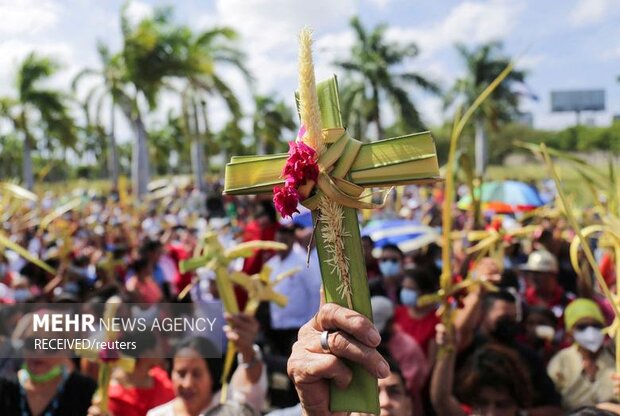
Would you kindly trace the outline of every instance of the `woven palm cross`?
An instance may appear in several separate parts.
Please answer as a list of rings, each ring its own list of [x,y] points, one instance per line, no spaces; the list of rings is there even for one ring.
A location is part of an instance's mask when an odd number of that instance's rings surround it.
[[[285,307],[288,303],[287,297],[275,291],[274,287],[278,285],[284,279],[292,276],[300,271],[299,267],[280,274],[272,281],[270,280],[272,269],[268,266],[263,266],[260,272],[251,276],[241,272],[232,272],[229,277],[231,281],[243,287],[248,293],[248,300],[244,312],[249,314],[254,315],[258,307],[261,302],[272,302],[281,307]]]
[[[335,77],[315,85],[310,32],[304,30],[301,35],[299,64],[300,88],[296,98],[303,128],[300,132],[301,140],[316,151],[319,170],[318,178],[309,196],[301,204],[312,210],[315,226],[315,236],[326,300],[348,307],[370,318],[372,314],[360,236],[357,209],[373,208],[379,206],[366,201],[365,189],[388,187],[405,184],[432,183],[440,179],[434,142],[429,132],[407,135],[369,143],[363,143],[351,137],[346,130],[341,115],[337,82]],[[283,184],[282,172],[288,158],[287,153],[262,156],[234,156],[226,168],[224,193],[232,195],[271,193],[275,187]],[[378,413],[379,409],[376,379],[358,365],[352,365],[353,378],[347,390],[341,390],[332,385],[330,395],[330,409],[334,412],[354,412]]]
[[[215,273],[215,279],[219,295],[224,307],[225,311],[232,314],[239,313],[239,308],[235,296],[232,282],[229,277],[229,273],[228,269],[231,262],[238,258],[246,258],[252,256],[256,250],[287,250],[286,244],[270,241],[253,241],[241,243],[231,248],[225,249],[220,242],[216,233],[211,232],[206,235],[202,251],[196,257],[180,262],[180,272],[184,273],[195,270],[201,267],[206,267]],[[180,299],[187,293],[195,282],[187,286],[179,296]]]
[[[204,266],[215,273],[215,280],[219,296],[226,312],[233,315],[240,311],[234,291],[233,283],[241,283],[243,287],[247,281],[253,279],[246,274],[237,272],[229,273],[229,264],[237,258],[246,258],[252,256],[256,250],[287,250],[286,244],[270,241],[253,241],[241,243],[231,248],[225,249],[221,243],[216,233],[210,232],[206,236],[201,250],[197,252],[195,257],[180,263],[180,272],[185,273]],[[261,301],[275,301],[279,302],[286,301],[286,298],[282,299],[282,295],[276,296],[275,292],[271,291],[271,296],[267,293],[266,289],[254,291],[248,283],[249,300],[245,310],[252,315],[256,310],[248,311],[248,306],[258,305]],[[226,353],[222,375],[222,389],[221,398],[222,404],[227,398],[228,380],[236,352],[234,345],[229,341]],[[178,295],[180,299],[188,293],[195,280]]]

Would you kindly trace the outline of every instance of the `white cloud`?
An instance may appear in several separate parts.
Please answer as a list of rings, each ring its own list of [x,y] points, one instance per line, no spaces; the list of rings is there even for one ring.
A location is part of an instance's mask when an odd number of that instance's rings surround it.
[[[377,8],[381,9],[385,9],[392,1],[393,0],[366,0],[368,3]]]
[[[140,22],[140,21],[153,15],[153,7],[150,5],[141,1],[131,1],[127,7],[125,11],[125,15],[128,19],[131,24],[136,24]]]
[[[431,54],[450,47],[457,42],[470,44],[502,39],[511,33],[517,25],[517,19],[523,10],[523,5],[516,2],[501,1],[475,2],[468,1],[453,8],[443,21],[434,23],[429,27],[411,29],[400,27],[390,27],[387,32],[387,36],[393,41],[412,41],[416,42],[424,54]]]
[[[20,34],[35,34],[53,28],[58,21],[59,15],[59,7],[57,3],[51,0],[0,0],[0,16],[2,16],[2,23],[0,26],[0,34],[9,34],[13,35]]]
[[[351,48],[355,42],[355,36],[353,31],[349,29],[339,32],[329,33],[319,37],[315,42],[315,52],[322,55],[330,58],[330,60],[334,60],[338,58],[342,59],[349,54]]]
[[[620,11],[620,2],[617,0],[578,0],[576,4],[569,14],[569,19],[571,24],[578,27],[597,23],[601,21],[614,11]]]
[[[329,0],[306,1],[302,0],[217,0],[216,7],[220,23],[235,27],[241,33],[243,44],[248,55],[248,67],[259,82],[259,89],[265,93],[275,89],[282,91],[290,86],[292,91],[296,81],[297,37],[299,32],[305,25],[319,33],[346,25],[349,18],[357,12],[356,0],[344,0],[336,2]],[[323,57],[318,56],[316,61],[324,66]]]
[[[297,0],[218,0],[216,7],[219,15],[224,23],[234,26],[247,38],[246,40],[263,51],[279,46],[291,44],[296,45],[295,39],[300,29],[305,26],[309,26],[318,32],[334,24],[340,25],[356,12],[355,2],[351,0],[346,0],[335,2],[328,0],[305,1]]]

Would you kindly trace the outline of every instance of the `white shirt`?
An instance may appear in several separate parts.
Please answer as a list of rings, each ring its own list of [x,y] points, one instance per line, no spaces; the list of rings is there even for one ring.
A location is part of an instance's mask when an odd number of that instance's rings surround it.
[[[306,255],[297,250],[293,249],[288,256],[284,259],[277,255],[268,260],[266,264],[272,270],[270,278],[273,282],[278,275],[296,268],[301,268],[299,272],[285,279],[275,286],[274,290],[282,294],[288,298],[288,304],[283,308],[270,302],[270,310],[273,329],[296,329],[301,327],[317,312],[320,302],[321,275],[316,250],[311,251],[310,268],[306,263]]]

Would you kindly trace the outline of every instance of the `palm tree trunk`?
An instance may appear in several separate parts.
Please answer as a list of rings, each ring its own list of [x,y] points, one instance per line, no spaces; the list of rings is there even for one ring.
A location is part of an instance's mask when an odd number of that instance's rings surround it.
[[[34,178],[32,161],[31,146],[31,138],[29,133],[26,130],[24,133],[23,156],[23,176],[24,184],[27,189],[32,191],[34,186]]]
[[[133,194],[140,200],[148,191],[148,185],[149,175],[148,158],[147,135],[145,127],[141,117],[139,114],[134,116],[130,113],[128,117],[137,139],[134,141],[132,150],[131,171]]]
[[[119,101],[123,113],[133,128],[136,139],[132,147],[131,170],[133,193],[140,200],[148,192],[149,170],[148,136],[136,101],[132,102],[128,99]]]
[[[140,114],[138,114],[133,119],[133,123],[137,141],[134,144],[134,149],[132,163],[132,181],[135,195],[141,200],[148,191],[149,171],[148,138],[147,132]]]
[[[475,168],[477,177],[482,177],[486,169],[488,158],[488,141],[485,130],[484,125],[484,120],[480,117],[478,117],[475,122]]]
[[[28,127],[28,123],[25,112],[23,110],[19,116],[19,122],[23,130],[24,139],[23,150],[23,159],[22,163],[24,184],[27,189],[32,191],[34,186],[34,180],[31,150],[33,143]],[[18,127],[18,123],[16,119],[14,122],[16,128]]]
[[[108,168],[112,185],[112,189],[118,190],[119,167],[118,158],[118,150],[116,145],[115,136],[115,103],[113,99],[110,111],[110,122],[109,141],[108,164]]]
[[[381,121],[380,110],[380,101],[378,87],[375,85],[373,85],[372,88],[373,99],[375,107],[375,119],[377,131],[377,140],[383,139],[383,130]]]
[[[198,113],[198,106],[195,98],[192,98],[191,103],[192,107],[193,125],[193,139],[191,145],[191,154],[196,186],[202,194],[205,192],[204,173],[204,161],[202,144]]]
[[[204,140],[207,145],[207,150],[209,149],[209,145],[213,140],[213,136],[210,127],[207,108],[207,102],[203,99],[201,102],[202,114],[203,126],[204,130],[203,133]],[[206,157],[203,157],[203,166],[205,174],[206,174],[204,182],[205,186],[205,191],[208,185],[209,159],[210,155],[208,150]]]

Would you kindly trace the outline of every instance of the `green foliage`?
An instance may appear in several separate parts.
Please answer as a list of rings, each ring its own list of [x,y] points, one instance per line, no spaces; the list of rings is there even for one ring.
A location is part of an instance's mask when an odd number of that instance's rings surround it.
[[[457,102],[464,108],[468,108],[482,92],[510,63],[511,59],[502,54],[503,46],[501,42],[490,42],[470,49],[462,44],[457,44],[456,49],[467,71],[464,77],[456,80],[454,84],[444,97],[444,103],[447,108]],[[513,69],[504,80],[480,106],[476,113],[482,118],[496,131],[501,124],[512,120],[518,109],[519,95],[513,90],[514,84],[523,82],[527,73],[523,71]]]
[[[23,153],[22,148],[22,143],[14,133],[0,136],[0,177],[6,179],[18,179],[21,175],[21,169]]]
[[[224,163],[228,162],[229,156],[234,155],[245,155],[250,153],[248,148],[244,145],[243,140],[245,136],[245,132],[243,130],[235,120],[231,120],[224,126],[216,136],[215,144],[217,143],[226,156],[224,159]],[[215,153],[207,153],[211,155]]]
[[[610,126],[605,127],[579,126],[573,127],[557,132],[548,132],[549,136],[548,145],[561,150],[574,151],[590,151],[594,150],[609,151],[616,153],[620,152],[620,123],[616,122]]]
[[[351,56],[345,60],[334,63],[344,69],[349,76],[342,81],[342,104],[344,121],[352,130],[355,137],[361,140],[368,140],[367,130],[370,123],[376,127],[379,138],[384,138],[384,124],[381,118],[380,110],[382,102],[388,102],[399,122],[394,126],[398,135],[425,128],[409,92],[412,86],[433,93],[439,93],[439,87],[433,82],[416,72],[397,70],[419,55],[419,49],[413,42],[402,44],[387,41],[386,36],[387,25],[379,25],[369,31],[363,26],[358,18],[354,17],[350,23],[356,37],[356,41],[351,51]]]
[[[85,77],[95,77],[99,83],[90,87],[80,105],[84,111],[84,122],[77,128],[70,110],[70,98],[61,91],[47,87],[45,81],[61,70],[61,63],[31,52],[17,68],[13,95],[0,98],[0,122],[13,128],[4,129],[0,138],[0,178],[19,178],[22,174],[24,140],[31,142],[33,170],[46,172],[45,181],[74,179],[81,175],[93,179],[101,179],[110,174],[107,164],[109,136],[114,133],[114,121],[104,127],[102,120],[113,114],[111,106],[122,111],[135,129],[138,121],[152,120],[144,115],[158,106],[162,90],[178,92],[179,106],[165,118],[145,126],[148,132],[149,160],[157,175],[188,174],[191,168],[190,143],[198,139],[206,156],[239,155],[260,152],[274,153],[287,150],[287,142],[294,138],[297,122],[291,109],[285,102],[274,96],[254,96],[254,113],[244,114],[236,89],[225,82],[224,71],[237,70],[250,84],[252,79],[245,65],[245,55],[239,50],[237,33],[229,27],[215,27],[199,32],[174,21],[172,8],[158,8],[152,16],[133,24],[122,9],[121,14],[122,48],[114,52],[102,43],[96,45],[101,62],[96,68],[84,68],[71,84],[74,95]],[[416,44],[390,42],[386,35],[387,25],[365,28],[357,17],[349,22],[356,39],[349,55],[334,63],[346,71],[340,86],[344,121],[354,137],[368,141],[377,131],[380,139],[425,129],[411,91],[439,92],[437,85],[419,73],[409,70],[409,63],[420,54]],[[525,79],[526,73],[517,70],[512,72],[475,113],[485,118],[488,134],[491,164],[499,165],[510,153],[526,151],[516,147],[514,142],[544,143],[553,148],[567,152],[607,151],[616,154],[620,152],[620,123],[605,127],[577,126],[558,131],[537,130],[510,121],[516,112],[519,96],[512,87]],[[470,104],[485,86],[501,72],[511,58],[502,53],[502,43],[494,42],[471,48],[457,44],[457,51],[466,69],[465,77],[457,80],[445,96],[445,105]],[[448,152],[451,124],[432,128],[441,165],[445,163]],[[213,100],[225,103],[229,118],[220,131],[211,131],[209,118]],[[127,176],[130,172],[132,142],[117,144],[120,171]],[[459,145],[461,153],[473,155],[474,127],[468,126]],[[381,106],[390,107],[396,121],[388,127],[378,111]],[[252,124],[246,132],[241,126],[243,117],[251,118]]]
[[[490,164],[500,165],[505,157],[513,153],[520,153],[529,154],[529,152],[514,145],[518,142],[534,143],[535,144],[544,143],[552,148],[568,152],[591,152],[595,151],[610,152],[616,154],[620,152],[620,122],[606,127],[595,127],[585,126],[571,127],[557,131],[534,129],[519,123],[510,123],[504,125],[496,131],[491,130],[489,134]],[[435,140],[441,164],[445,163],[449,140],[450,126],[446,125],[431,128]],[[460,146],[462,150],[473,153],[473,130],[466,130]]]
[[[46,87],[45,82],[58,71],[61,65],[49,58],[40,56],[32,52],[21,63],[18,67],[14,88],[15,86],[16,96],[0,98],[0,119],[12,124],[14,133],[22,138],[23,142],[28,144],[28,151],[24,151],[22,166],[29,166],[23,162],[32,162],[32,152],[38,149],[52,155],[60,149],[74,148],[77,142],[77,133],[74,120],[69,111],[68,97],[60,91]],[[33,170],[25,169],[23,173],[23,179],[26,187],[31,188],[34,183]]]
[[[190,143],[184,132],[182,119],[169,113],[166,122],[159,124],[149,131],[150,147],[150,151],[149,155],[151,164],[156,175],[186,174],[190,173],[191,162],[190,159]],[[176,161],[173,165],[171,162],[171,154]]]
[[[254,96],[255,110],[253,118],[253,133],[255,140],[257,153],[268,154],[288,151],[287,143],[295,138],[295,129],[297,125],[294,119],[293,110],[282,101],[274,99],[273,96]]]
[[[57,146],[73,148],[77,141],[76,130],[74,121],[69,112],[68,99],[62,92],[44,87],[42,83],[58,71],[60,64],[47,57],[42,57],[31,52],[18,68],[16,84],[18,96],[15,104],[21,107],[19,111],[22,119],[19,127],[25,131],[27,135],[33,134],[33,130],[42,128],[41,137],[48,141],[48,147]]]

